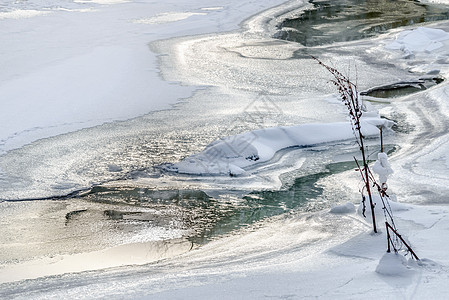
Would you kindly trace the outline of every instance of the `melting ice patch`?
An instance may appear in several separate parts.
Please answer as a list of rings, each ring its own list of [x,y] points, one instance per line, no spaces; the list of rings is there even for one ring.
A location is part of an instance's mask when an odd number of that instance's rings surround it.
[[[386,46],[387,49],[396,50],[400,50],[407,54],[411,55],[415,52],[431,52],[440,48],[444,46],[442,42],[449,39],[449,33],[443,30],[423,27],[418,28],[413,30],[407,30],[403,31],[397,36],[396,40]]]
[[[342,141],[354,138],[350,122],[335,122],[337,123],[315,124],[305,124],[294,126],[286,126],[269,128],[251,131],[217,140],[206,147],[204,151],[186,158],[182,161],[166,167],[167,170],[185,174],[208,175],[230,175],[232,176],[244,174],[247,168],[259,163],[266,162],[273,158],[276,152],[283,149],[300,146],[310,146],[330,142]],[[379,134],[379,127],[391,127],[392,122],[382,118],[378,117],[362,117],[362,131],[365,136],[375,136]]]
[[[131,2],[128,0],[76,0],[73,2],[78,3],[92,3],[106,5],[111,4],[115,4]]]
[[[210,11],[221,10],[225,8],[221,6],[217,6],[219,7],[207,7],[201,8],[201,10]]]

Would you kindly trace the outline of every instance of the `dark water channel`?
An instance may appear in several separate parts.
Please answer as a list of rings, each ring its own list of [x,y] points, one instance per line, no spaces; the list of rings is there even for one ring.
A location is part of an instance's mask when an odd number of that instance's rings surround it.
[[[85,201],[101,204],[103,208],[102,213],[97,213],[103,221],[109,223],[109,227],[127,230],[136,230],[152,227],[161,227],[168,231],[185,230],[189,232],[185,235],[193,244],[201,244],[228,233],[236,229],[250,225],[265,218],[270,217],[297,210],[306,211],[314,211],[327,207],[328,203],[317,203],[312,201],[322,194],[323,189],[317,182],[324,177],[354,168],[353,161],[328,164],[324,170],[317,173],[297,178],[289,188],[278,191],[257,191],[249,192],[242,198],[225,192],[217,196],[209,196],[217,193],[208,191],[183,189],[172,189],[160,190],[138,187],[96,187],[79,198]],[[92,213],[87,209],[70,212],[66,215],[66,222],[72,226],[76,226],[77,221],[82,219],[82,215]]]
[[[427,78],[421,78],[415,81],[404,82],[400,82],[388,85],[373,88],[361,93],[362,96],[369,96],[377,98],[395,98],[404,96],[425,90],[443,82],[445,78],[439,77],[429,77]]]
[[[431,5],[427,5],[417,1],[403,0],[329,0],[321,1],[310,0],[314,7],[306,11],[296,18],[287,19],[280,24],[278,28],[283,29],[275,36],[281,39],[298,42],[305,46],[315,46],[339,42],[352,41],[375,36],[388,30],[403,26],[448,19],[449,17],[449,10],[447,6]]]

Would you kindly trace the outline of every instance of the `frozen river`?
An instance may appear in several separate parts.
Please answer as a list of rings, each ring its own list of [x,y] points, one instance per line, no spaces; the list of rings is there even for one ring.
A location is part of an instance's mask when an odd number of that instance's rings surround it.
[[[356,186],[349,188],[354,177],[351,161],[357,149],[351,140],[280,150],[269,161],[253,165],[241,176],[218,176],[205,173],[191,175],[170,172],[171,166],[202,150],[217,139],[263,128],[304,124],[345,122],[347,118],[345,108],[335,97],[327,75],[308,55],[315,55],[350,73],[363,91],[400,82],[413,84],[425,75],[442,79],[447,75],[447,54],[443,52],[429,58],[420,52],[407,59],[385,48],[396,37],[390,12],[366,13],[377,27],[372,30],[368,21],[359,37],[346,40],[320,35],[324,40],[306,44],[300,28],[306,26],[310,35],[329,31],[312,18],[297,21],[305,9],[308,16],[324,9],[302,1],[250,1],[246,3],[218,1],[204,5],[201,1],[152,3],[125,1],[68,1],[62,4],[51,1],[7,2],[0,7],[1,34],[8,38],[0,43],[1,63],[5,70],[0,76],[1,115],[4,125],[0,132],[0,240],[1,282],[48,276],[49,295],[58,296],[60,287],[77,294],[76,286],[92,280],[98,287],[85,297],[118,295],[126,290],[132,296],[145,294],[145,290],[174,289],[184,281],[167,280],[171,268],[184,274],[186,261],[196,261],[198,265],[194,277],[185,279],[188,284],[226,268],[229,273],[243,270],[239,263],[226,263],[237,256],[250,268],[255,269],[262,258],[269,264],[286,263],[291,257],[290,251],[299,243],[302,248],[296,255],[306,255],[318,245],[336,244],[341,240],[337,232],[357,233],[350,221],[335,232],[329,227],[341,221],[317,213],[342,201],[357,201]],[[387,150],[394,154],[399,168],[414,180],[395,179],[397,196],[410,196],[411,183],[417,188],[406,201],[444,203],[448,185],[444,165],[436,169],[429,166],[429,161],[440,160],[446,163],[447,121],[446,82],[422,92],[386,99],[367,97],[382,116],[398,122],[386,138]],[[411,19],[399,25],[446,19],[447,11],[444,6],[426,6],[405,0]],[[342,0],[335,6],[323,6],[336,13],[328,19],[337,19],[345,15],[350,25],[365,7]],[[38,280],[29,282],[4,284],[1,288],[14,296],[40,296]],[[152,262],[171,257],[160,264],[100,271],[105,268]],[[123,276],[123,287],[105,289],[106,281]],[[279,244],[281,249],[265,254],[261,249],[269,244]],[[84,275],[58,275],[87,270],[101,270]],[[372,156],[378,152],[378,141],[370,140]],[[218,256],[228,246],[236,250]],[[444,21],[437,25],[447,30],[449,25]],[[232,237],[248,238],[243,244]],[[188,258],[172,258],[185,252]],[[439,145],[429,149],[429,140]],[[148,280],[142,275],[153,271]],[[202,252],[189,251],[199,246]],[[217,242],[204,247],[211,239]]]

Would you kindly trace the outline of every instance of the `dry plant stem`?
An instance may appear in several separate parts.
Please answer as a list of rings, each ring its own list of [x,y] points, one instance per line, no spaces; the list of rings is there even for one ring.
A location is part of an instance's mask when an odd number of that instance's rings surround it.
[[[351,122],[353,132],[362,155],[363,167],[363,172],[362,176],[368,196],[370,204],[373,227],[373,231],[377,234],[377,229],[374,208],[375,208],[372,197],[370,183],[368,162],[365,154],[364,139],[361,129],[361,122],[362,110],[359,101],[359,96],[356,85],[349,80],[349,78],[341,73],[336,69],[325,64],[315,57],[311,57],[329,71],[334,78],[331,82],[335,85],[342,100],[346,107],[347,107]]]
[[[373,231],[377,234],[377,229],[374,210],[375,207],[373,201],[370,182],[377,188],[381,201],[382,199],[385,221],[388,247],[387,252],[391,252],[391,246],[395,252],[399,251],[397,246],[393,240],[394,236],[402,242],[402,243],[416,260],[419,260],[418,256],[397,231],[390,205],[389,207],[388,201],[385,197],[389,197],[377,182],[368,165],[364,144],[364,137],[361,130],[361,125],[362,109],[359,100],[359,96],[356,85],[350,81],[348,77],[340,73],[337,69],[327,66],[318,59],[312,56],[312,58],[329,71],[334,78],[331,82],[335,85],[342,100],[348,110],[353,132],[361,153],[363,161],[363,167],[361,167],[356,157],[354,159],[363,182],[369,197],[373,224]],[[362,188],[363,209],[362,213],[365,218],[365,196]],[[383,136],[382,128],[380,128],[381,152],[383,152]],[[390,224],[387,220],[391,222]]]
[[[385,222],[386,226],[387,234],[388,247],[387,252],[391,252],[390,246],[390,242],[392,244],[395,251],[396,253],[397,251],[397,249],[395,248],[390,236],[389,230],[391,230],[402,242],[406,247],[411,254],[416,260],[420,260],[413,250],[405,241],[399,233],[387,222]]]
[[[366,159],[365,154],[362,136],[360,129],[358,129],[360,136],[360,144],[361,142],[360,148],[362,155],[364,174],[365,172],[365,181],[364,179],[366,189],[368,194],[371,210],[372,219],[373,225],[373,230],[376,234],[377,233],[377,229],[375,217],[375,211],[374,213],[375,206],[374,206],[371,192],[370,187],[370,183],[368,173],[368,164]]]
[[[383,128],[381,127],[378,129],[380,130],[380,134],[381,148],[380,152],[384,153],[382,152],[384,152],[383,145]]]

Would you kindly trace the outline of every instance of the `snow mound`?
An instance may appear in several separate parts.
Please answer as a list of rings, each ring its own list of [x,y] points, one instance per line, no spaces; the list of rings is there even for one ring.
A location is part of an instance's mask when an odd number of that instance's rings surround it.
[[[355,212],[355,206],[353,203],[349,202],[347,202],[347,203],[340,205],[335,206],[330,209],[330,213],[337,214],[346,214]]]
[[[234,176],[244,174],[246,168],[256,164],[269,161],[274,156],[277,151],[291,147],[304,146],[309,146],[332,142],[342,141],[354,138],[350,122],[335,122],[337,123],[315,124],[305,124],[294,126],[286,126],[261,129],[223,138],[214,142],[209,145],[200,153],[189,156],[182,161],[165,167],[166,170],[184,174],[207,175],[229,175]],[[379,131],[378,127],[391,127],[393,122],[383,119],[378,116],[374,117],[362,117],[362,131],[365,136],[375,136],[379,135]]]
[[[425,52],[429,53],[444,46],[442,42],[449,39],[449,33],[443,30],[423,27],[418,28],[413,30],[407,30],[403,31],[397,36],[396,40],[386,46],[387,49],[395,50],[399,50],[403,51],[407,55],[413,55],[414,52]]]
[[[372,168],[373,172],[379,175],[379,181],[382,185],[382,183],[386,183],[389,175],[393,173],[393,171],[390,164],[386,153],[382,152],[378,153],[378,158],[374,164]]]
[[[376,273],[383,275],[390,276],[400,276],[407,275],[411,271],[406,258],[399,254],[390,252],[392,253],[385,253],[379,262],[378,266],[376,268]]]

